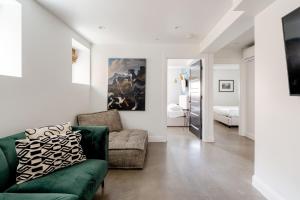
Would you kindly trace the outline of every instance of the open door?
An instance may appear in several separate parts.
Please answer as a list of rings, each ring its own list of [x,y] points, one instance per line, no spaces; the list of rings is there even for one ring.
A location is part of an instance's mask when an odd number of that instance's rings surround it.
[[[201,60],[191,65],[190,72],[190,113],[189,128],[190,132],[194,133],[195,135],[201,139],[202,139],[202,62]]]

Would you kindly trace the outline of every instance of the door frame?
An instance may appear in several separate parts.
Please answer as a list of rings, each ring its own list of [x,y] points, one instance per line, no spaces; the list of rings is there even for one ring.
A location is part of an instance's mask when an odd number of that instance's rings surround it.
[[[162,72],[163,87],[162,94],[162,108],[163,112],[162,113],[164,122],[163,120],[163,123],[164,129],[167,133],[167,113],[168,95],[168,74],[168,60],[177,59],[183,59],[192,60],[194,61],[190,63],[193,63],[199,60],[202,60],[202,65],[203,63],[203,57],[201,56],[177,56],[173,57],[165,57],[164,60],[164,66]],[[167,140],[167,134],[165,134],[166,136],[166,142]],[[203,124],[203,120],[202,118],[202,122]],[[203,103],[202,106],[203,108]]]

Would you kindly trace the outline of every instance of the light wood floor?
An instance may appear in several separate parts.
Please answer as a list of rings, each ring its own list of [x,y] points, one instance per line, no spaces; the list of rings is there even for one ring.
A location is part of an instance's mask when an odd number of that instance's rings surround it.
[[[147,161],[144,170],[111,170],[105,181],[106,183],[104,191],[99,190],[95,199],[108,200],[265,200],[251,185],[251,177],[253,174],[253,165],[254,145],[253,141],[243,137],[238,136],[238,132],[237,128],[228,128],[218,123],[215,123],[215,131],[216,143],[202,143],[192,134],[185,128],[170,128],[168,135],[168,143],[150,143],[149,145]]]

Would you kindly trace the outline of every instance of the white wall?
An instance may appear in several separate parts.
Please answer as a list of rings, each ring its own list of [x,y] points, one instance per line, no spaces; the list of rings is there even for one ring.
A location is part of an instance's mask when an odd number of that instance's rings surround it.
[[[243,51],[243,62],[242,67],[244,68],[245,72],[245,77],[244,75],[245,81],[245,90],[243,94],[243,98],[244,97],[246,102],[245,107],[245,116],[246,120],[245,129],[241,130],[242,134],[254,140],[255,138],[255,59],[254,54],[255,54],[254,50],[254,46],[248,48]]]
[[[217,64],[240,64],[242,60],[242,50],[237,48],[224,48],[218,51],[218,52],[214,54],[214,63]]]
[[[255,131],[256,135],[255,152],[255,173],[253,181],[254,185],[270,199],[275,200],[300,200],[300,161],[299,157],[300,153],[300,147],[299,143],[300,139],[300,97],[289,96],[287,70],[283,34],[281,19],[282,17],[300,6],[300,0],[278,0],[257,16],[255,20],[255,36],[256,40],[255,55],[256,62],[255,71]]]
[[[167,74],[167,92],[168,94],[167,99],[167,103],[170,104],[179,104],[179,99],[180,95],[189,95],[189,92],[188,85],[186,85],[185,90],[184,92],[182,89],[182,85],[187,81],[184,81],[180,80],[180,74],[182,74],[186,77],[183,78],[188,78],[189,74],[189,68],[187,67],[171,67],[169,64]]]
[[[0,76],[0,90],[1,92],[0,105],[1,114],[0,119],[1,123],[0,132],[0,136],[9,135],[18,131],[22,131],[26,128],[59,123],[67,121],[74,121],[76,114],[86,112],[89,106],[89,94],[90,88],[86,86],[72,84],[72,73],[71,52],[72,44],[71,39],[75,38],[89,47],[89,43],[76,34],[56,18],[47,12],[32,0],[18,0],[22,5],[22,64],[23,78],[17,78]]]
[[[181,95],[182,91],[182,87],[181,82],[179,78],[180,73],[182,72],[180,68],[168,68],[168,74],[167,91],[168,95],[167,100],[168,104],[172,103],[179,104],[179,96]],[[176,80],[178,81],[175,81]]]
[[[239,64],[238,66],[234,65],[230,65],[226,64],[228,65],[215,65],[214,68],[214,72],[213,76],[214,80],[214,105],[217,106],[239,106],[240,88],[239,89],[240,83],[240,77]],[[219,80],[234,80],[234,92],[219,92]],[[236,69],[229,69],[231,68],[238,68]]]
[[[213,142],[215,141],[214,134],[214,122],[213,105],[214,101],[213,88],[213,73],[214,59],[214,55],[212,54],[203,54],[202,57],[203,64],[202,87],[202,92],[203,100],[202,105],[203,125],[202,123],[203,141],[206,142]]]
[[[96,111],[107,110],[107,80],[108,58],[147,58],[146,75],[146,111],[120,111],[123,125],[128,128],[136,128],[145,129],[149,131],[150,140],[155,141],[165,141],[166,137],[166,119],[167,91],[167,58],[198,58],[198,45],[157,45],[146,44],[142,45],[94,45],[92,49],[92,79],[91,110]]]

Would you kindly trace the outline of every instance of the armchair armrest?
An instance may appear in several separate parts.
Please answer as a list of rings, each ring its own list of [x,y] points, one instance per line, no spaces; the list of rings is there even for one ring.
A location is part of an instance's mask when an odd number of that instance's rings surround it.
[[[80,134],[82,135],[81,144],[82,147],[87,159],[96,159],[107,160],[108,162],[108,137],[109,131],[107,127],[103,126],[73,126],[72,129],[74,131],[80,130]]]

